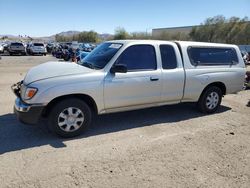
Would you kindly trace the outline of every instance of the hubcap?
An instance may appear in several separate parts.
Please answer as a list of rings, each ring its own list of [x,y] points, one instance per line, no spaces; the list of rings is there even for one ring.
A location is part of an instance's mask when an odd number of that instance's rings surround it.
[[[79,129],[82,125],[84,121],[84,117],[83,112],[78,108],[74,107],[70,107],[65,109],[59,114],[58,121],[58,125],[60,128],[61,129],[66,132],[73,132]]]
[[[219,97],[218,93],[214,92],[211,92],[207,97],[206,101],[206,105],[208,109],[212,110],[213,109],[218,105],[219,101]]]

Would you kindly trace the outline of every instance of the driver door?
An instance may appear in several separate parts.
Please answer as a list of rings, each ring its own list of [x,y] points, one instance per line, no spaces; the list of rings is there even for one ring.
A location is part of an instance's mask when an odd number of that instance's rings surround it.
[[[132,107],[138,105],[150,104],[160,102],[161,98],[161,70],[157,66],[155,47],[151,45],[133,45],[126,48],[114,64],[124,64],[127,68],[127,73],[108,73],[105,78],[104,85],[104,101],[106,110],[125,107]]]

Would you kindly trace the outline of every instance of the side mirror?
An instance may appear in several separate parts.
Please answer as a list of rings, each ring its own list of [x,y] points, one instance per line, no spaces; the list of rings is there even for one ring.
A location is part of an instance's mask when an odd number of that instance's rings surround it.
[[[120,73],[127,73],[127,66],[123,64],[115,64],[115,66],[114,64],[110,70],[111,73],[117,73],[115,72]]]

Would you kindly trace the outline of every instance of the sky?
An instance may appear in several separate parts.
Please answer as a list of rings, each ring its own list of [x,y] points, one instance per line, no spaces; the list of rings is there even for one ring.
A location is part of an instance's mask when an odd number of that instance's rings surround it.
[[[86,31],[93,30],[99,33],[108,33],[113,34],[116,28],[121,27],[125,28],[129,32],[150,32],[153,28],[176,27],[181,26],[198,25],[203,22],[206,18],[218,15],[223,15],[226,17],[236,16],[242,18],[246,16],[250,18],[250,0],[163,0],[0,0],[0,35],[6,34],[19,35],[28,35],[32,37],[41,37],[53,35],[60,32],[69,30]]]

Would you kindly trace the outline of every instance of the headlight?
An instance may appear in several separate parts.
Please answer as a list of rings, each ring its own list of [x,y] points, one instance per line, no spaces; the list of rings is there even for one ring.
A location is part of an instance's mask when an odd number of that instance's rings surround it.
[[[35,97],[36,92],[37,94],[38,89],[36,88],[34,88],[28,87],[25,92],[24,96],[24,100],[26,100],[31,99],[34,95]]]

